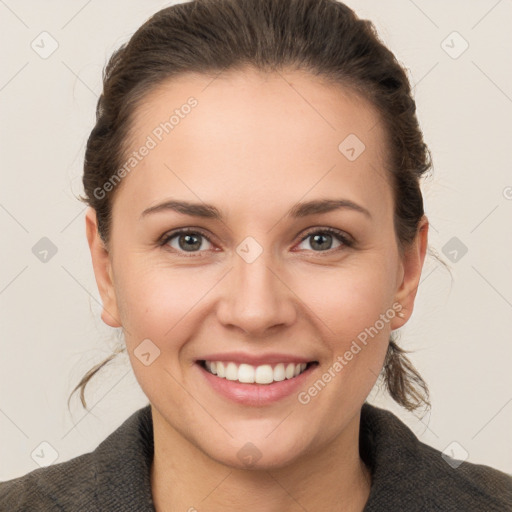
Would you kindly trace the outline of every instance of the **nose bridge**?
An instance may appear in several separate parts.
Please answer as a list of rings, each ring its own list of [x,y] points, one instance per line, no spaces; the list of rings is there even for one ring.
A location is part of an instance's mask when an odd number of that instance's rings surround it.
[[[219,310],[219,318],[225,325],[229,324],[237,326],[248,333],[259,334],[274,326],[288,323],[292,321],[294,316],[294,308],[293,303],[290,299],[290,292],[280,276],[272,257],[272,251],[265,249],[253,239],[247,238],[237,248],[228,282],[227,296]]]

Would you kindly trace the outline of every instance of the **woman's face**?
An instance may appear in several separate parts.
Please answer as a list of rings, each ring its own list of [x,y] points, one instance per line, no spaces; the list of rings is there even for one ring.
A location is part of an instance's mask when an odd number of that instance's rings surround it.
[[[324,85],[308,74],[296,72],[269,74],[239,71],[218,76],[186,75],[163,84],[144,99],[135,118],[124,177],[114,199],[109,252],[103,249],[97,237],[94,210],[87,212],[87,227],[97,281],[104,302],[103,320],[111,326],[122,326],[135,376],[151,402],[157,428],[179,436],[215,460],[232,466],[279,467],[329,445],[358,423],[358,414],[382,367],[391,330],[403,325],[411,313],[425,252],[426,228],[406,254],[399,254],[393,223],[393,196],[385,164],[386,148],[380,119],[370,104],[338,86]],[[208,372],[205,362],[222,362],[228,378]],[[297,363],[309,363],[304,372],[293,378]],[[330,200],[329,208],[313,203]],[[262,383],[240,383],[255,378]],[[218,363],[212,369],[223,374]]]

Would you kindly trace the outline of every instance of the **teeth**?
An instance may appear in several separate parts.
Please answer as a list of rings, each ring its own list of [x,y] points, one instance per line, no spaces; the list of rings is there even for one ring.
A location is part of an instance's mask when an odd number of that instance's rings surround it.
[[[285,380],[286,377],[285,372],[285,367],[283,363],[280,363],[274,368],[273,373],[273,380],[277,381],[281,381]]]
[[[273,382],[273,368],[269,365],[262,365],[257,367],[256,366],[255,375],[255,382],[259,384],[268,384]]]
[[[246,364],[241,364],[238,368],[237,374],[239,382],[246,383],[255,383],[255,370],[253,366]],[[235,363],[230,363],[233,364]]]
[[[211,361],[205,361],[205,366],[208,371],[213,374],[231,381],[238,381],[242,383],[247,383],[268,384],[293,378],[302,373],[306,369],[307,363],[302,363],[295,364],[293,363],[279,363],[273,367],[268,364],[261,365],[256,367],[248,364],[242,364],[238,365],[233,362]]]
[[[229,362],[227,366],[226,373],[226,378],[227,380],[231,380],[233,381],[238,380],[238,368],[236,364],[232,362]]]

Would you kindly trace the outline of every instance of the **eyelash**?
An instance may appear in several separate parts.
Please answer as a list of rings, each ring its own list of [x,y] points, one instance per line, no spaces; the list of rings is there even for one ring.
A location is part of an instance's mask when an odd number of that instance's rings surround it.
[[[333,235],[342,245],[336,248],[323,251],[311,251],[320,254],[325,253],[330,254],[348,247],[354,247],[354,242],[343,232],[333,228],[325,227],[327,228],[314,228],[306,233],[301,239],[299,243],[301,243],[314,234],[326,234]],[[165,248],[169,241],[178,236],[188,234],[200,235],[206,239],[209,243],[213,244],[209,237],[198,228],[185,228],[165,234],[159,242],[158,245]],[[187,257],[199,257],[196,255],[206,251],[200,251],[187,253],[186,251],[177,251]],[[171,248],[174,252],[175,248]]]

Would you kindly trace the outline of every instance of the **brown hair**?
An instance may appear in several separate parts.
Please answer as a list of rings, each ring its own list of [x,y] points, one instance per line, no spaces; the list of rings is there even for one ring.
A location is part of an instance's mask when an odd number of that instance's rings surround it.
[[[372,23],[358,18],[350,8],[335,0],[195,0],[166,8],[156,13],[141,26],[127,43],[121,46],[111,57],[103,73],[103,91],[97,103],[95,124],[86,146],[83,181],[85,196],[79,198],[96,210],[99,235],[108,245],[113,197],[117,187],[108,193],[97,193],[122,165],[134,112],[147,93],[165,80],[187,72],[215,74],[227,69],[236,70],[249,66],[264,71],[287,69],[303,70],[355,91],[371,102],[381,116],[388,139],[388,170],[390,174],[395,204],[394,221],[398,244],[402,250],[416,239],[419,223],[424,213],[420,179],[431,166],[430,156],[417,120],[415,103],[406,73],[393,54],[380,40]],[[382,374],[387,388],[394,400],[410,411],[422,405],[428,405],[428,388],[405,354],[391,336]],[[79,389],[82,403],[85,408],[84,389],[91,377],[125,348],[121,346],[105,360],[87,372],[69,396]]]

